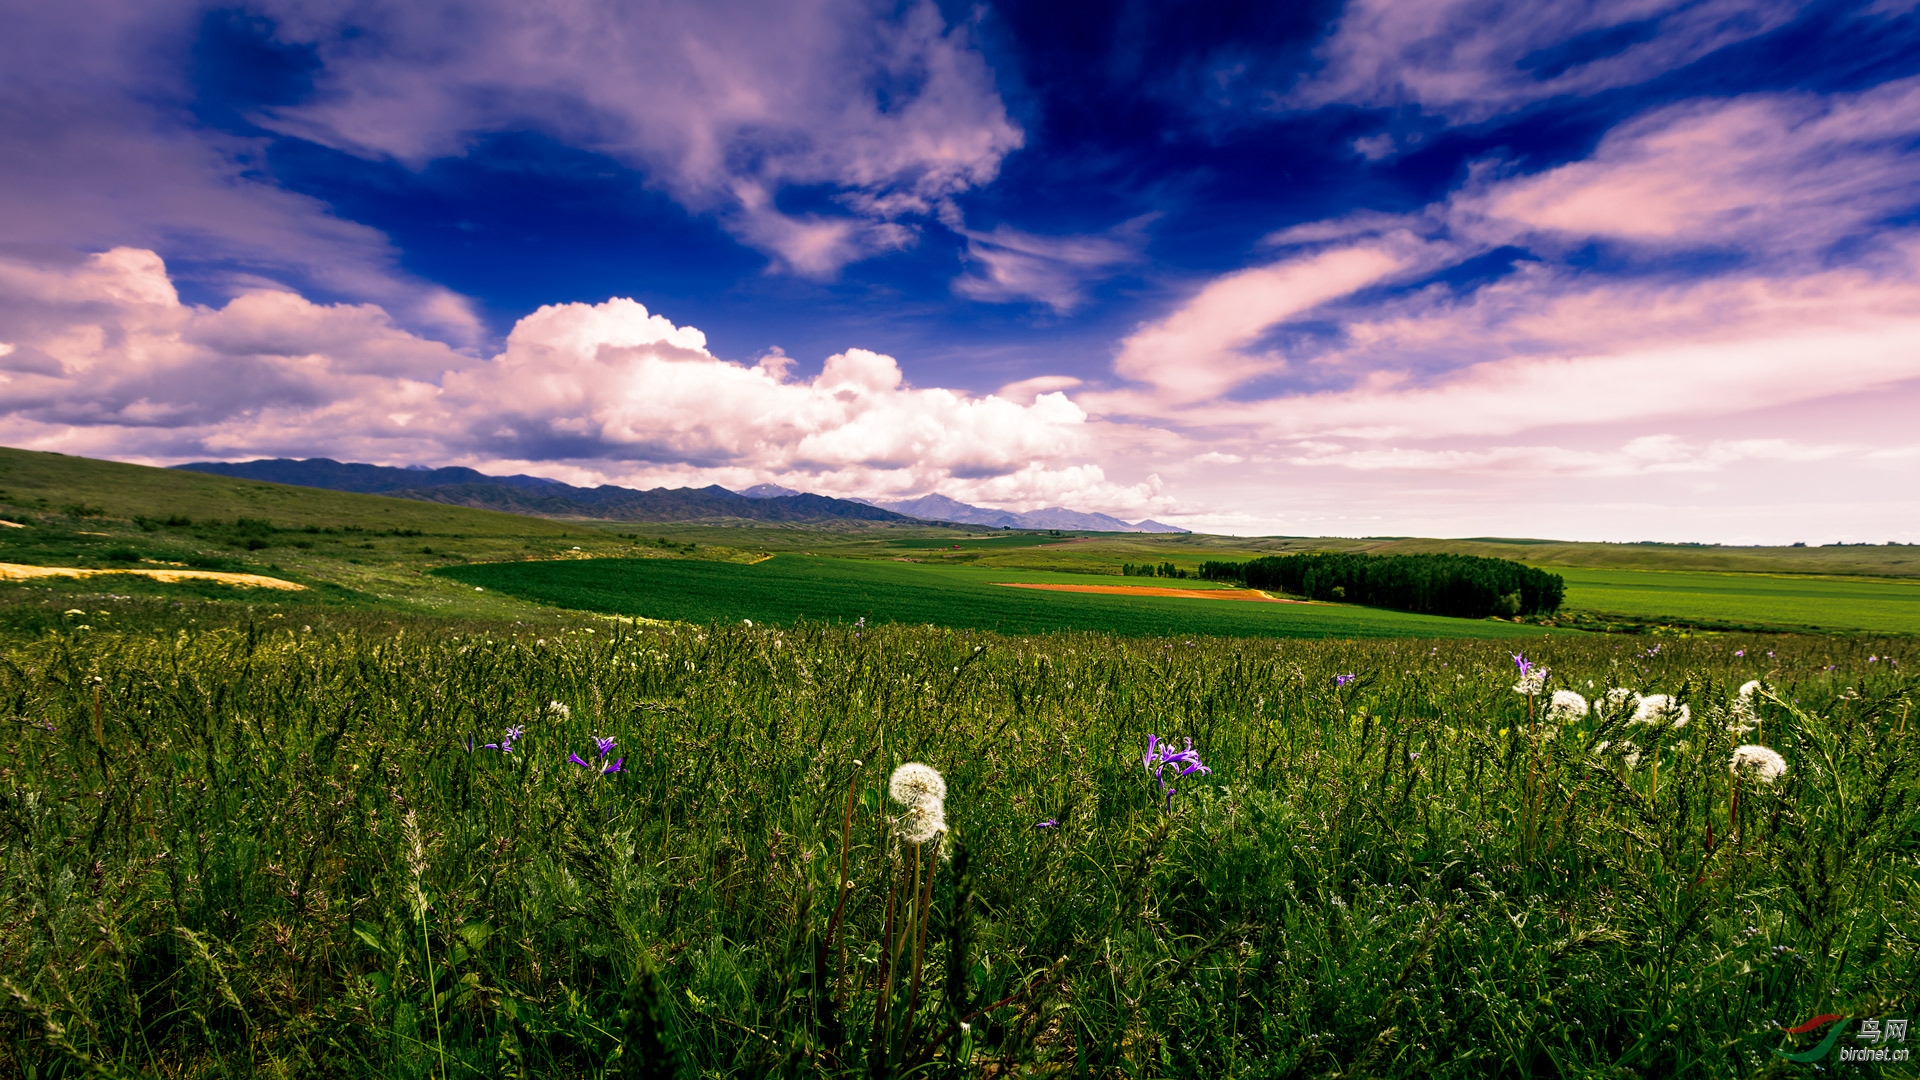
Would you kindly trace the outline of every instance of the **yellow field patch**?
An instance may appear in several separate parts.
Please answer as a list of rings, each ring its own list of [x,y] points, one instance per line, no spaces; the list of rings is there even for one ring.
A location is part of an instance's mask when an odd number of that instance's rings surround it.
[[[141,576],[165,583],[175,583],[192,580],[209,581],[232,585],[294,591],[305,590],[305,585],[257,574],[177,569],[100,569],[36,566],[20,564],[0,563],[0,580],[17,581],[48,577],[87,578],[104,575],[128,575]]]

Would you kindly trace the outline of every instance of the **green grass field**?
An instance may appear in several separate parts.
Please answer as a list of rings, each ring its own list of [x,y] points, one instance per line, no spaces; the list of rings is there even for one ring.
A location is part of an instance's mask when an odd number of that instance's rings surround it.
[[[1129,635],[1288,637],[1540,637],[1542,629],[1490,621],[1447,619],[1344,605],[1277,604],[1045,592],[995,586],[994,580],[1088,584],[1088,577],[971,567],[946,567],[788,555],[749,565],[683,560],[597,560],[484,564],[440,570],[440,576],[560,607],[692,622],[749,620],[787,626],[799,621],[928,624],[1026,634],[1063,630],[1089,630]]]
[[[1786,630],[1865,631],[1886,634],[1920,634],[1920,580],[1810,577],[1752,574],[1554,568],[1568,581],[1566,606],[1569,611],[1615,614],[1645,620],[1668,620],[1686,623]]]
[[[1920,969],[1920,759],[1909,646],[1813,637],[1665,643],[1571,634],[1527,646],[1556,689],[1622,686],[1677,695],[1692,715],[1685,730],[1630,726],[1619,713],[1530,725],[1505,642],[1177,640],[1072,633],[1029,638],[912,627],[629,627],[588,619],[521,629],[415,619],[334,631],[268,622],[211,630],[134,622],[8,642],[0,668],[0,994],[0,1075],[28,1077],[995,1077],[1715,1077],[1800,1074],[1774,1054],[1815,1045],[1778,1030],[1818,1015],[1909,1017]],[[947,786],[940,850],[902,845],[887,776],[908,759],[942,770]],[[1161,789],[1140,761],[1150,735],[1188,739],[1210,769]],[[1778,782],[1736,784],[1726,762],[1740,740],[1763,740],[1788,762]],[[1737,735],[1734,687],[1756,677],[1769,686]],[[510,725],[524,729],[510,754],[488,749]]]

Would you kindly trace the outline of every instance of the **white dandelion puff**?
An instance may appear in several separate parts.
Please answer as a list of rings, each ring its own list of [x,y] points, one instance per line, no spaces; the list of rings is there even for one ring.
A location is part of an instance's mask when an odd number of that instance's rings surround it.
[[[944,802],[947,792],[945,781],[938,771],[924,763],[910,762],[897,767],[889,779],[889,795],[905,808],[896,823],[901,839],[910,844],[924,844],[934,839],[948,828],[944,818]]]
[[[1685,727],[1690,721],[1690,710],[1687,705],[1676,703],[1670,695],[1655,694],[1642,697],[1638,700],[1635,711],[1629,723],[1655,726],[1666,726],[1676,729]]]
[[[1569,690],[1555,690],[1552,696],[1546,712],[1546,719],[1553,722],[1563,724],[1574,722],[1587,716],[1589,711],[1589,704],[1586,698],[1576,692]]]
[[[918,805],[925,802],[943,803],[947,793],[946,783],[940,773],[930,766],[916,762],[909,762],[898,767],[891,775],[889,783],[889,793],[895,801],[909,806]]]
[[[1737,777],[1754,780],[1759,783],[1770,784],[1786,773],[1787,765],[1783,757],[1775,751],[1762,745],[1748,744],[1737,747],[1732,753],[1729,764],[1730,772]]]
[[[1762,690],[1762,683],[1757,679],[1746,682],[1739,688],[1738,695],[1742,701],[1751,702],[1755,694]]]
[[[564,721],[571,718],[571,708],[558,700],[550,701],[545,708],[545,712]]]

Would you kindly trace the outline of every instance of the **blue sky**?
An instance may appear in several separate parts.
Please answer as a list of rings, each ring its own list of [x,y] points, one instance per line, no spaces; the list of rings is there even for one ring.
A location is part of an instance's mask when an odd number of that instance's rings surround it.
[[[1760,2],[1185,4],[278,2],[231,6],[98,0],[16,12],[0,71],[0,440],[152,463],[280,455],[476,467],[636,485],[775,482],[830,494],[898,498],[931,492],[1023,510],[1053,503],[1236,533],[1502,535],[1763,542],[1920,540],[1912,409],[1920,404],[1920,24],[1910,3],[1801,4]]]

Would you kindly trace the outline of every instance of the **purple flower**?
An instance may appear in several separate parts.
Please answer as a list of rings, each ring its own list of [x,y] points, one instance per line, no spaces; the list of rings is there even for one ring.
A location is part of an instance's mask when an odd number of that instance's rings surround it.
[[[504,753],[511,753],[513,749],[513,743],[524,734],[524,730],[517,726],[511,726],[506,729],[502,742],[485,744],[481,748],[497,750]]]
[[[616,741],[613,737],[603,737],[595,736],[597,751],[595,759],[602,762],[613,749]],[[605,775],[623,771],[624,756],[600,768],[600,774]],[[593,768],[594,764],[571,752],[567,760],[571,763],[584,768]]]
[[[1745,657],[1745,649],[1740,649],[1735,651],[1734,655],[1737,657]]]
[[[1336,684],[1336,688],[1342,688],[1357,677],[1354,673],[1335,675],[1334,680]]]
[[[1197,772],[1203,775],[1210,775],[1212,770],[1201,763],[1198,753],[1192,746],[1191,736],[1184,739],[1184,749],[1175,751],[1170,741],[1163,742],[1155,735],[1150,735],[1147,752],[1143,757],[1143,767],[1152,773],[1166,797],[1166,807],[1170,810],[1174,790],[1163,775],[1168,765],[1176,766],[1176,779]]]
[[[1046,820],[1038,823],[1031,827],[1038,829],[1047,829],[1056,828],[1060,825],[1057,819],[1050,818]]]
[[[1519,673],[1522,677],[1526,676],[1532,667],[1532,663],[1525,658],[1523,654],[1512,654],[1512,659],[1518,669]]]

